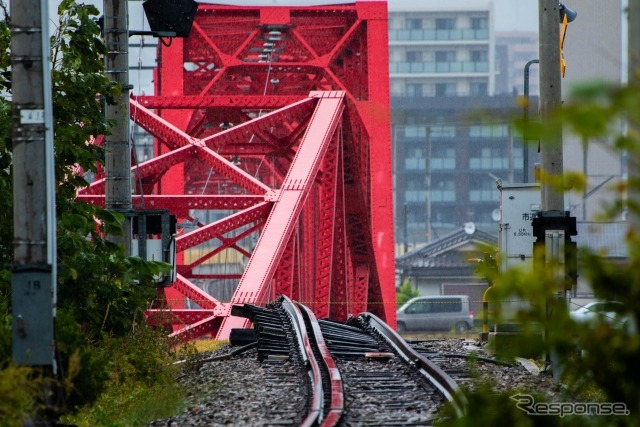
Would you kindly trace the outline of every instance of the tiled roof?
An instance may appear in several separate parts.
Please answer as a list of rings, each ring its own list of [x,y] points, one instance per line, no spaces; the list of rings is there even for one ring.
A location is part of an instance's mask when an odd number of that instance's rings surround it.
[[[470,264],[460,256],[459,249],[465,247],[472,245],[483,246],[487,245],[496,246],[498,241],[497,236],[477,229],[470,234],[461,229],[433,242],[432,242],[421,248],[407,253],[397,258],[396,259],[396,266],[400,268],[458,268],[462,267],[469,268]]]
[[[470,234],[461,229],[442,238],[432,242],[421,248],[407,253],[396,258],[396,268],[401,269],[428,269],[437,275],[437,271],[450,271],[456,269],[460,274],[473,270],[473,265],[459,252],[471,250],[474,244],[476,252],[483,245],[498,246],[498,236],[476,229],[474,233]],[[625,234],[628,228],[628,224],[624,222],[606,223],[584,222],[577,222],[577,228],[578,234],[571,239],[577,243],[579,248],[586,247],[609,258],[626,258],[628,254],[625,238]]]

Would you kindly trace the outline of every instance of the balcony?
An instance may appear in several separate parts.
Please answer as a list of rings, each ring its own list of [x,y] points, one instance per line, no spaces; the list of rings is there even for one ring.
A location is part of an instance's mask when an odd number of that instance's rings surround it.
[[[473,29],[458,29],[446,30],[424,29],[399,30],[389,29],[389,42],[398,41],[489,41],[489,29],[484,29],[475,30]]]
[[[455,61],[451,62],[390,62],[390,74],[433,74],[456,73],[488,73],[489,69],[489,62]]]

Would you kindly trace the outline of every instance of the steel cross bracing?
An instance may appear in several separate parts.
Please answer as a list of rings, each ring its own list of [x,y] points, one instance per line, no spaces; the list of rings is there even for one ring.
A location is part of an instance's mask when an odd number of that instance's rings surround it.
[[[230,316],[232,304],[262,304],[282,293],[313,308],[317,317],[341,320],[366,310],[395,325],[395,289],[388,67],[387,10],[385,1],[358,1],[353,4],[303,7],[200,5],[190,36],[159,47],[155,78],[156,96],[131,96],[131,119],[155,137],[155,157],[132,166],[133,205],[145,209],[168,209],[178,217],[177,256],[177,282],[159,292],[157,304],[147,314],[150,322],[171,325],[172,335],[184,340],[206,335],[227,338],[232,328],[249,326],[247,319]],[[104,205],[105,178],[100,177],[78,195],[78,199]]]

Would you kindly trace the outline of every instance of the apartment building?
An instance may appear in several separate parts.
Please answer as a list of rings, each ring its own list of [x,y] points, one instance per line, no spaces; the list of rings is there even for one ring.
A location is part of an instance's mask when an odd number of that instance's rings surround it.
[[[465,226],[476,227],[497,235],[499,212],[499,193],[496,182],[521,182],[532,177],[524,175],[523,165],[525,154],[522,141],[509,123],[515,114],[522,114],[512,87],[513,77],[509,83],[496,83],[497,78],[505,78],[510,65],[510,58],[501,58],[502,62],[497,62],[495,34],[493,30],[493,2],[489,0],[454,0],[445,2],[398,0],[389,0],[389,44],[394,154],[395,201],[397,254],[414,249]],[[534,149],[526,152],[532,166],[538,151]]]
[[[430,1],[392,0],[388,2],[389,18],[389,33],[391,89],[391,96],[424,97],[463,96],[492,95],[494,91],[494,69],[493,42],[491,27],[491,1],[486,0],[434,2]]]

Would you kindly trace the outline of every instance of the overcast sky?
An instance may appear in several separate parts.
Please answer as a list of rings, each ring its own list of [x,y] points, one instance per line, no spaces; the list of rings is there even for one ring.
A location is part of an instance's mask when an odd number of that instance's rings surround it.
[[[495,22],[496,31],[538,31],[538,0],[494,0]]]

